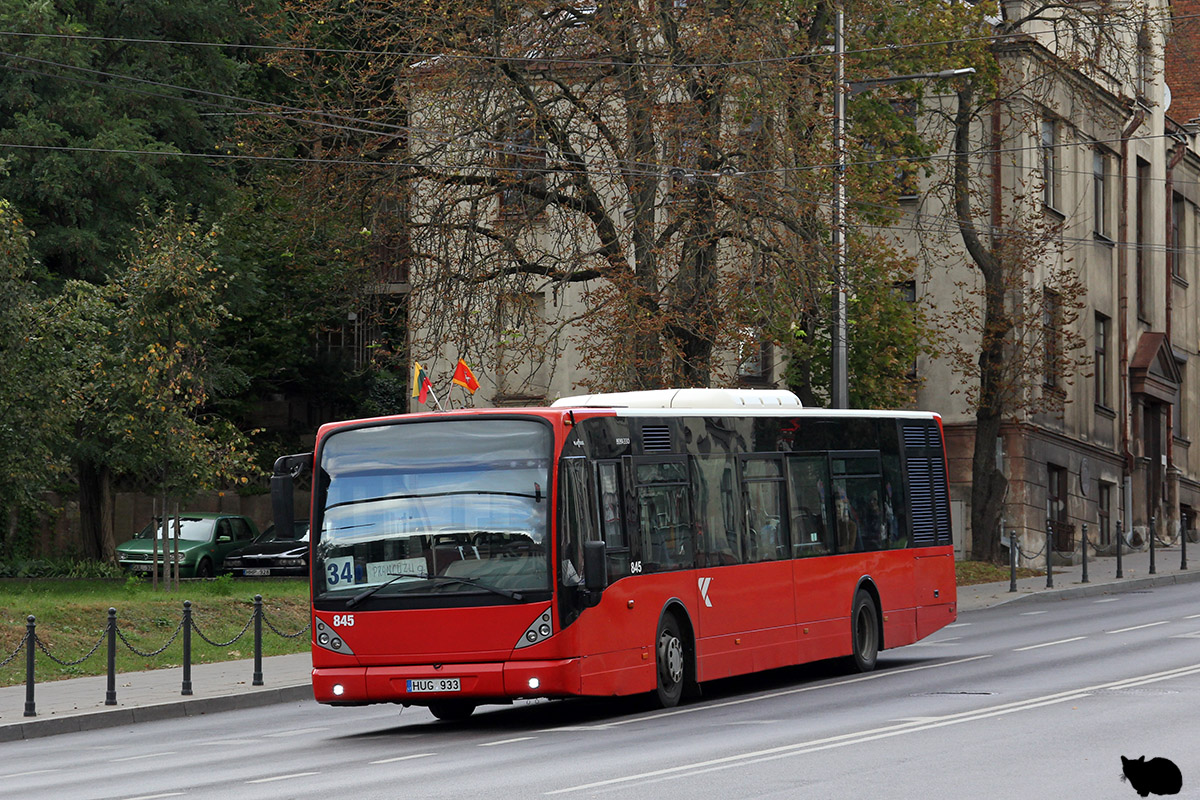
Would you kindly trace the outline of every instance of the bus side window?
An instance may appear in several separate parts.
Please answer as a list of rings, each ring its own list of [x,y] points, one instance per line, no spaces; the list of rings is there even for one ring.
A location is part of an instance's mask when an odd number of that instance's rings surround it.
[[[580,586],[583,581],[583,542],[597,538],[589,495],[589,485],[586,461],[581,458],[564,458],[561,463],[560,484],[560,581],[563,586]]]
[[[631,553],[624,508],[624,494],[621,467],[620,462],[599,462],[596,469],[597,495],[600,537],[606,542],[608,579],[610,583],[631,574]]]
[[[828,465],[826,457],[822,455],[790,456],[787,461],[790,492],[790,514],[792,526],[793,557],[806,557],[834,553],[833,527],[830,523],[830,507]]]
[[[735,460],[727,456],[699,456],[693,460],[693,494],[696,503],[697,543],[697,565],[703,567],[737,564],[743,562],[738,522],[738,511],[736,491]]]
[[[637,500],[641,538],[642,566],[646,572],[691,568],[694,564],[692,525],[688,500],[689,488],[686,465],[681,460],[661,463],[642,463],[637,466]]]
[[[746,538],[744,550],[748,561],[759,562],[789,558],[787,526],[784,516],[784,487],[781,463],[778,458],[766,458],[756,457],[742,460],[743,494],[745,501],[746,526],[745,530]]]

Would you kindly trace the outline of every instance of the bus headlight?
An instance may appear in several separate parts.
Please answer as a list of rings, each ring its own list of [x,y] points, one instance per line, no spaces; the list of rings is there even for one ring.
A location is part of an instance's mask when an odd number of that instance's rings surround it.
[[[515,649],[531,646],[545,640],[553,634],[552,618],[550,609],[546,608],[526,629],[516,644]]]

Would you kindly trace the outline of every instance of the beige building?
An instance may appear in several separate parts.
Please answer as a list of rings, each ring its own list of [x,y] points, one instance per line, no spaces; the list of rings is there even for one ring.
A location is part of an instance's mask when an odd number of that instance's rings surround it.
[[[1021,410],[1002,428],[1001,469],[1008,481],[1004,526],[1020,535],[1026,552],[1040,551],[1049,520],[1057,551],[1077,554],[1084,525],[1094,547],[1111,550],[1120,526],[1141,544],[1154,521],[1160,540],[1172,541],[1182,528],[1194,532],[1200,500],[1200,313],[1200,226],[1200,152],[1191,118],[1177,119],[1163,68],[1165,27],[1145,26],[1103,44],[1096,35],[1086,42],[1100,60],[1089,68],[1068,65],[1061,52],[1079,46],[1080,31],[1042,22],[1002,45],[1002,64],[1013,90],[1010,102],[973,132],[974,171],[991,213],[984,236],[1024,237],[1029,268],[1012,301],[1047,310],[1026,314],[1022,339],[1028,374],[1041,373],[1028,392],[1054,395],[1058,410]],[[490,323],[443,332],[441,349],[411,353],[432,375],[444,406],[544,403],[578,392],[586,370],[573,324],[594,286],[581,282],[553,292],[515,281],[494,296]],[[917,298],[944,312],[963,300],[960,280],[970,287],[974,274],[941,196],[930,190],[907,197],[896,236],[922,258],[916,285]],[[948,358],[930,358],[917,365],[924,382],[916,406],[941,413],[947,429],[957,546],[969,551],[970,487],[975,418]],[[780,368],[767,347],[732,347],[725,359],[728,379],[752,385],[779,385]],[[487,337],[497,356],[474,366],[482,388],[470,399],[447,382],[458,357],[481,343],[470,337]],[[409,325],[423,331],[420,258],[416,258]],[[1064,270],[1076,276],[1084,291],[1070,297],[1056,297],[1055,273]],[[596,248],[586,232],[567,231],[545,247]],[[1064,324],[1082,345],[1067,373],[1053,357],[1072,340]],[[518,138],[506,156],[517,167],[539,157]],[[521,213],[521,197],[493,197],[497,214]],[[463,300],[462,318],[485,314],[488,307]],[[436,129],[436,121],[413,112],[417,129]],[[430,212],[415,204],[412,217],[419,226]],[[955,98],[934,100],[952,115]],[[1182,85],[1170,87],[1178,98],[1191,88]],[[542,230],[556,228],[552,217]]]

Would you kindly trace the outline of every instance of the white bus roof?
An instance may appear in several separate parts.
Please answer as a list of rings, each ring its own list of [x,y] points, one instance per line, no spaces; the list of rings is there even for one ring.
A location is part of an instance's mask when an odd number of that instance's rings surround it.
[[[552,407],[590,407],[656,409],[715,409],[802,408],[801,401],[793,392],[785,390],[759,390],[687,388],[582,395],[562,398],[552,403]]]

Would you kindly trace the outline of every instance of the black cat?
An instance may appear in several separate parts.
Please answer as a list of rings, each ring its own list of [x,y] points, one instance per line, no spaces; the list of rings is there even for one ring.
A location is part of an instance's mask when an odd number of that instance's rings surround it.
[[[1136,760],[1121,756],[1123,772],[1122,780],[1127,780],[1141,797],[1146,797],[1151,793],[1158,795],[1173,795],[1180,791],[1182,784],[1182,777],[1179,768],[1169,759],[1157,757],[1147,762],[1144,755]]]

